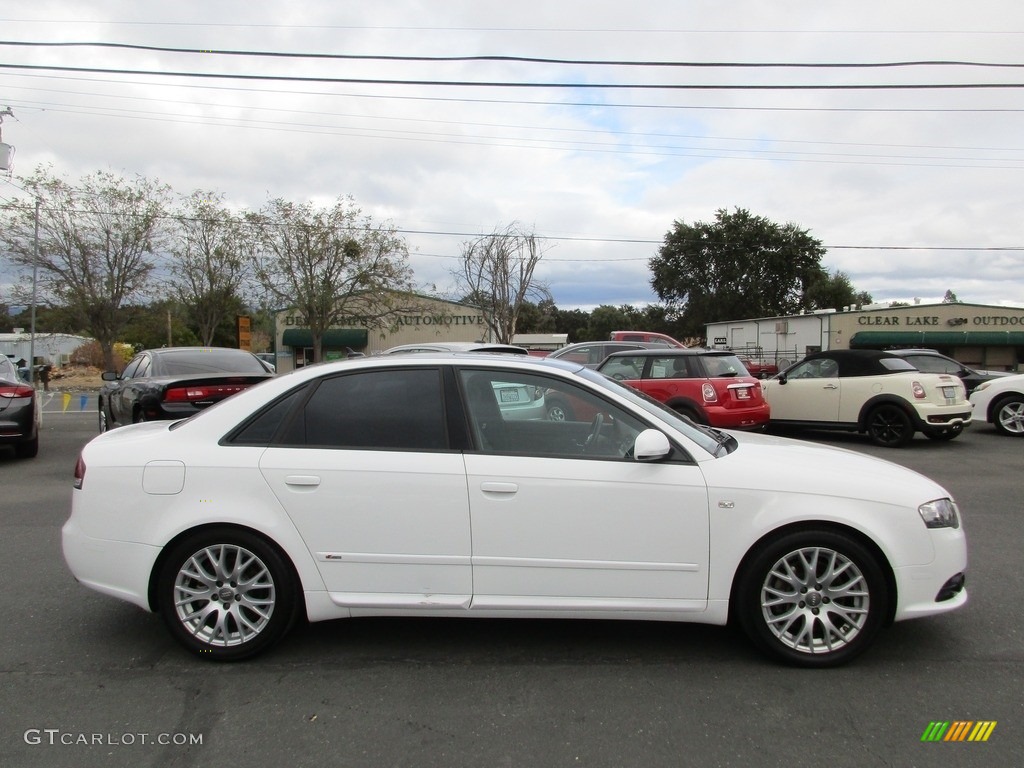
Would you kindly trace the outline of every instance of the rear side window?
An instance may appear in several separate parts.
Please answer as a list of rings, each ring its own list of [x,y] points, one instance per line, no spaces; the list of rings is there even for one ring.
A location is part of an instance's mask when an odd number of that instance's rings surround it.
[[[625,355],[610,357],[598,368],[601,372],[617,380],[632,380],[641,378],[646,357],[640,356]]]
[[[431,368],[362,371],[321,380],[303,408],[287,426],[278,444],[289,446],[351,449],[440,450],[448,448],[440,369]]]

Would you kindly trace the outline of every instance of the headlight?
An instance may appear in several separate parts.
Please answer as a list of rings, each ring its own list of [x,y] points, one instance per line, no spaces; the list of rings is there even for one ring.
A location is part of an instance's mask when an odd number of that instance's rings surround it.
[[[958,510],[956,503],[951,498],[943,498],[923,504],[917,508],[927,528],[950,528],[957,529],[960,525]]]

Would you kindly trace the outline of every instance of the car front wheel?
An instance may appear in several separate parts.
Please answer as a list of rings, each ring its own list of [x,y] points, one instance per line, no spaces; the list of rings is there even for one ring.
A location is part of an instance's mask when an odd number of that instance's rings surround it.
[[[771,542],[756,554],[744,571],[739,584],[737,618],[749,637],[765,652],[791,664],[808,667],[827,667],[846,663],[868,647],[881,627],[888,610],[888,588],[876,556],[858,541],[841,532],[821,530],[795,532]]]
[[[875,444],[885,447],[900,447],[905,445],[913,439],[914,427],[909,417],[902,408],[895,404],[887,403],[875,407],[867,417],[867,433]]]
[[[998,401],[993,410],[993,424],[1000,433],[1011,436],[1024,437],[1024,397],[1017,395],[1012,395]]]
[[[200,532],[177,543],[164,559],[157,583],[159,609],[173,636],[189,650],[203,658],[219,661],[235,661],[255,655],[281,639],[295,620],[298,608],[296,583],[291,569],[280,554],[262,538],[250,532],[232,529],[213,529]]]

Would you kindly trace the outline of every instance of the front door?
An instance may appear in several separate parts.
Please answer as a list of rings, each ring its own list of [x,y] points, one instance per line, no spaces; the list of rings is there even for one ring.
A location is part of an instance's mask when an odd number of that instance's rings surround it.
[[[472,537],[475,611],[570,609],[599,612],[633,610],[659,611],[704,610],[708,596],[709,518],[707,490],[699,466],[687,462],[639,463],[629,456],[634,438],[646,425],[619,408],[569,383],[492,370],[462,372],[474,432],[489,431],[492,437],[480,436],[481,449],[466,455]],[[504,420],[497,429],[492,422],[503,414],[493,401],[493,384],[514,381],[575,402],[588,401],[587,412],[599,414],[590,422]]]

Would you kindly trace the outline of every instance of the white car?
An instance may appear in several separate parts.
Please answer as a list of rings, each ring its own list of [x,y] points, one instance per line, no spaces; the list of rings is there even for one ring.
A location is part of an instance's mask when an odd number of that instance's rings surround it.
[[[888,622],[944,613],[965,605],[966,542],[957,505],[946,490],[921,474],[867,455],[787,439],[703,428],[621,384],[577,364],[519,356],[441,354],[370,357],[311,366],[251,387],[183,421],[140,423],[102,434],[84,446],[76,466],[70,517],[63,529],[63,551],[70,570],[83,585],[161,614],[173,636],[201,659],[232,660],[254,655],[279,640],[299,617],[313,621],[368,616],[611,618],[724,624],[734,619],[761,649],[791,664],[818,667],[844,663],[866,648]],[[541,389],[587,405],[590,420],[507,420],[497,401],[497,382]]]
[[[764,395],[770,407],[770,426],[856,431],[867,434],[876,445],[898,448],[910,442],[917,431],[934,440],[952,440],[972,421],[972,408],[967,399],[963,381],[951,374],[924,373],[902,358],[886,352],[869,350],[834,350],[811,354],[770,379],[761,381]]]
[[[1007,376],[981,383],[970,396],[970,400],[978,417],[993,424],[997,431],[1005,435],[1020,437],[1024,437],[1024,374]]]

